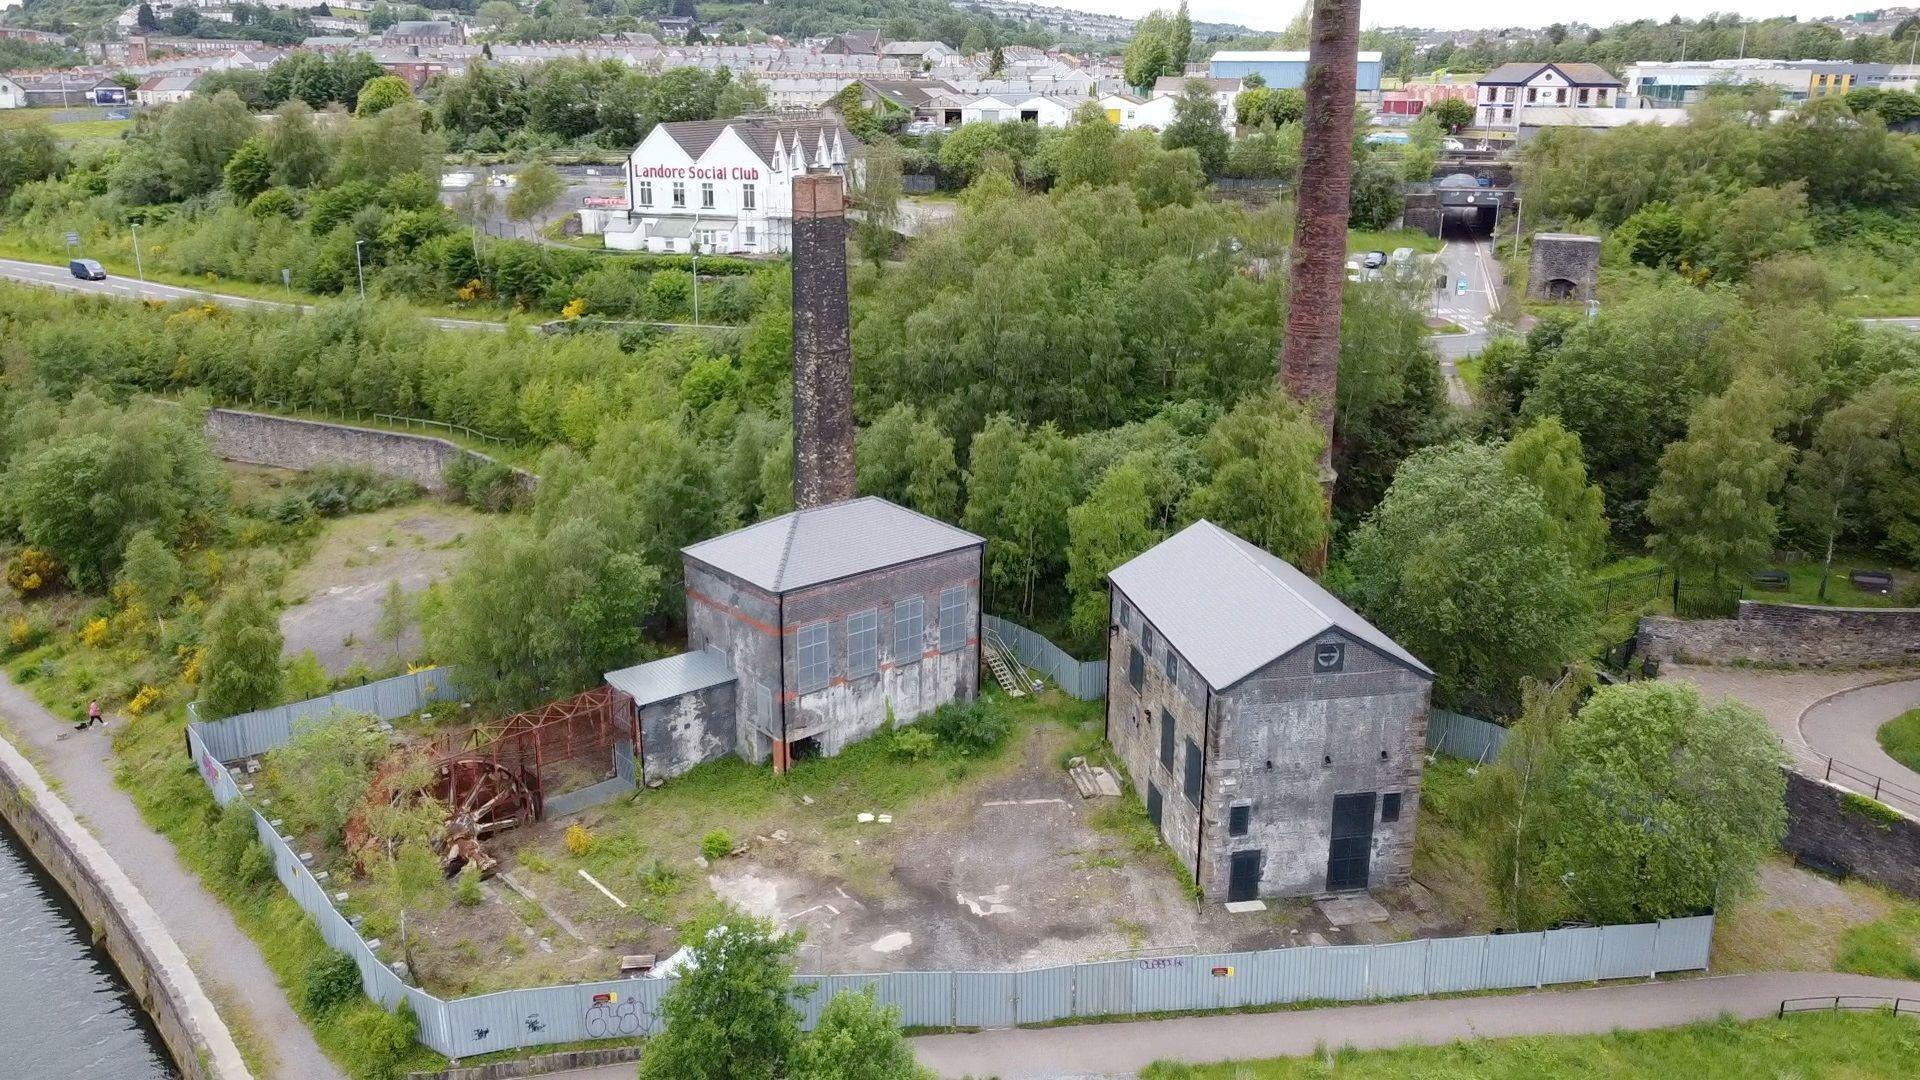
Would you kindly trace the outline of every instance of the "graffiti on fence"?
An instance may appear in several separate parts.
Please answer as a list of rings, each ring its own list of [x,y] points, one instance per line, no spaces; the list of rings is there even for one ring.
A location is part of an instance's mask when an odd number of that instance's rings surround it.
[[[584,1027],[588,1037],[597,1039],[639,1035],[650,1035],[655,1031],[658,1018],[655,1009],[643,1007],[640,998],[629,996],[623,1001],[618,993],[602,993],[593,995],[593,1003],[584,1014]]]

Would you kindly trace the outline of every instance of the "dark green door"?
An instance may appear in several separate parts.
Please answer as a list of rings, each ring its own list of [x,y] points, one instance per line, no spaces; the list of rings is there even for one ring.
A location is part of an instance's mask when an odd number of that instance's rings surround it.
[[[1375,811],[1376,792],[1336,795],[1333,806],[1327,884],[1328,891],[1349,891],[1366,889],[1368,885],[1372,835]]]

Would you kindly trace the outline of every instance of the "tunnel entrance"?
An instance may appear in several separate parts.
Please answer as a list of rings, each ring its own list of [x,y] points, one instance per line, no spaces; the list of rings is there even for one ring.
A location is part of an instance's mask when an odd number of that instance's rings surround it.
[[[1442,237],[1449,239],[1468,239],[1489,237],[1493,235],[1498,214],[1497,206],[1475,206],[1445,207],[1442,216]]]

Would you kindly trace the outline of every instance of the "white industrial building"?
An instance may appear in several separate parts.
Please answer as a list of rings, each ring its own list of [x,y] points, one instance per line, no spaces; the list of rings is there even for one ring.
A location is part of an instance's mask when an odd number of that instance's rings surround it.
[[[794,176],[810,171],[831,171],[858,183],[857,157],[863,146],[834,115],[816,114],[807,116],[678,122],[657,125],[631,154],[627,163],[627,208],[580,210],[584,232],[602,234],[607,248],[659,252],[703,252],[753,255],[784,253],[791,249],[791,184]]]

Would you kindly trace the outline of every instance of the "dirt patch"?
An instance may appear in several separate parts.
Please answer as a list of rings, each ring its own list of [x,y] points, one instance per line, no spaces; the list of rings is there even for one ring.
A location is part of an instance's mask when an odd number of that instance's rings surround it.
[[[1712,953],[1715,971],[1834,970],[1843,935],[1849,928],[1885,917],[1894,907],[1885,895],[1864,883],[1836,880],[1796,866],[1782,856],[1763,863],[1756,892],[1717,918]]]
[[[286,656],[311,650],[330,674],[340,675],[358,659],[375,668],[395,658],[395,644],[376,640],[376,629],[389,583],[397,580],[405,593],[416,594],[449,571],[466,537],[482,525],[485,517],[473,511],[440,503],[420,502],[329,522],[308,561],[291,574],[282,594],[292,603],[280,616]],[[401,637],[396,654],[402,659],[418,655],[421,643],[417,626]]]

